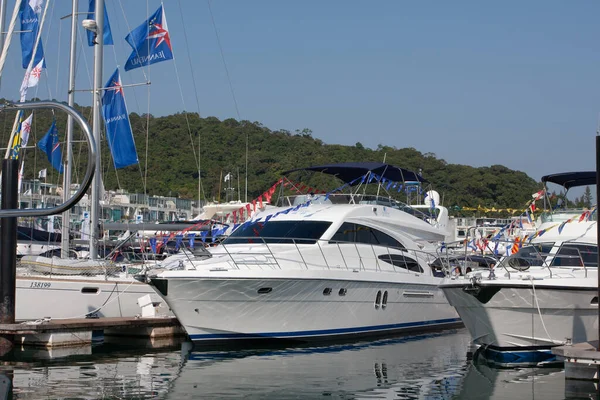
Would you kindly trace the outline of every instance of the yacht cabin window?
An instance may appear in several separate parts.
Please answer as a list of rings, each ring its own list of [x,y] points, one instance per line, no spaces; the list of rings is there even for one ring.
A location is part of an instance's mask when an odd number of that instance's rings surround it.
[[[384,254],[377,257],[384,262],[394,265],[396,267],[403,268],[413,272],[423,273],[424,272],[423,268],[419,265],[417,261],[411,258],[401,254]]]
[[[529,244],[519,249],[517,253],[512,255],[512,258],[518,259],[522,259],[524,264],[525,263],[531,266],[544,266],[544,261],[548,256],[554,245],[554,242],[548,242],[546,243],[541,243]]]
[[[566,243],[561,246],[551,263],[551,266],[581,267],[583,262],[583,266],[588,267],[597,267],[598,265],[597,259],[598,253],[598,247],[590,244],[584,244]]]
[[[354,223],[344,222],[330,240],[330,242],[338,242],[361,243],[404,249],[406,248],[397,240],[383,232],[373,228],[359,224]]]
[[[270,221],[266,223],[262,220],[243,224],[230,235],[223,243],[228,244],[261,243],[283,243],[314,244],[318,240],[332,223],[328,221]]]

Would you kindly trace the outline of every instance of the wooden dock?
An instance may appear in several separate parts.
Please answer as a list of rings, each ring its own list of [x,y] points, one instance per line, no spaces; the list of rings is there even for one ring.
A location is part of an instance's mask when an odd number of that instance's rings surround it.
[[[13,335],[15,345],[28,346],[38,346],[50,348],[55,347],[90,345],[105,336],[119,336],[133,338],[160,339],[187,335],[175,317],[130,318],[120,317],[118,318],[104,318],[56,319],[10,324],[0,324],[0,335]]]
[[[593,341],[568,345],[560,346],[552,348],[552,352],[560,359],[564,360],[565,376],[565,396],[569,398],[590,398],[598,396],[598,389],[600,370],[600,351],[598,351],[598,340]]]

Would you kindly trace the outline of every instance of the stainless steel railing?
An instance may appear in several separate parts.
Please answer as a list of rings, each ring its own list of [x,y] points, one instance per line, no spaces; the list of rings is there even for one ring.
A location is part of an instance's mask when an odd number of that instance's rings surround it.
[[[272,269],[299,268],[308,270],[312,269],[364,271],[410,273],[424,273],[433,275],[430,265],[439,255],[421,250],[399,248],[373,244],[300,238],[239,237],[235,239],[242,239],[251,241],[252,248],[247,251],[247,245],[238,243],[233,244],[221,243],[218,247],[226,257],[231,266],[236,269],[268,268]]]
[[[0,218],[11,217],[24,217],[45,216],[59,214],[75,206],[85,194],[90,185],[91,185],[96,163],[96,156],[97,150],[90,127],[78,111],[71,107],[61,103],[53,101],[41,101],[37,102],[9,103],[0,106],[0,112],[8,110],[43,109],[55,109],[64,111],[73,117],[74,121],[81,127],[87,144],[89,148],[87,168],[81,185],[71,198],[57,206],[53,207],[30,209],[18,209],[0,210]]]

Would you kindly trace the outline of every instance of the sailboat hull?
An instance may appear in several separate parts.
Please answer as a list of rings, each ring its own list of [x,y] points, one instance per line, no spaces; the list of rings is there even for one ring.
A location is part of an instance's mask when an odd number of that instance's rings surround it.
[[[165,314],[169,313],[168,309],[150,286],[132,278],[116,280],[85,279],[56,279],[31,276],[33,277],[18,277],[16,281],[16,320],[29,320],[42,319],[48,317],[55,319],[81,318],[91,314],[100,317],[133,317],[141,314],[142,310],[138,304],[138,298],[150,294],[153,302],[160,304],[158,308],[159,313]]]

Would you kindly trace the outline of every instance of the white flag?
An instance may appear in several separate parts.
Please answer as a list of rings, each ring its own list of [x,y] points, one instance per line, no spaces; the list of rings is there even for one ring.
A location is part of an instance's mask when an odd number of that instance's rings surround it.
[[[19,101],[24,102],[26,97],[28,87],[33,87],[37,85],[41,76],[41,72],[43,67],[44,59],[42,58],[38,64],[32,69],[28,69],[25,74],[20,90],[21,97]]]
[[[44,170],[39,171],[38,176],[38,178],[46,178],[47,174],[47,169],[42,169]]]
[[[33,113],[28,117],[28,118],[21,123],[20,134],[21,138],[21,142],[20,144],[21,148],[25,147],[27,144],[31,129]]]
[[[24,163],[22,160],[18,176],[18,191],[19,195],[21,193],[23,176],[24,172]]]
[[[229,181],[231,177],[229,172],[224,178],[224,182],[225,182]]]

